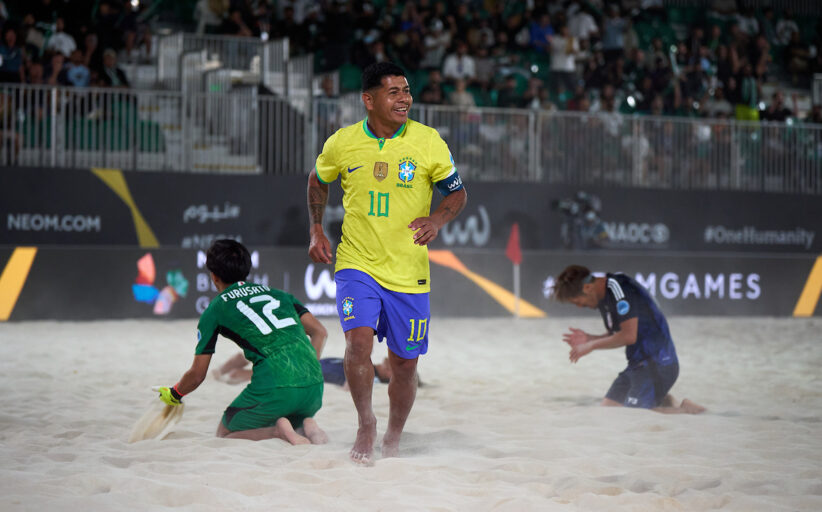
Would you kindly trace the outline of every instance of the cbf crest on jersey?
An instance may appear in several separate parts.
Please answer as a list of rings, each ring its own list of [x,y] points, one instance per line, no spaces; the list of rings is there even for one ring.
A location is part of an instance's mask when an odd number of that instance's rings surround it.
[[[411,188],[410,182],[414,179],[417,167],[417,163],[412,157],[404,157],[400,159],[398,176],[402,183],[397,185],[408,188]]]

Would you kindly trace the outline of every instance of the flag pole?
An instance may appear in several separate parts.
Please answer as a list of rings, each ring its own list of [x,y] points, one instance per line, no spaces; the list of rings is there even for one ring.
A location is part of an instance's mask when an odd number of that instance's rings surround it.
[[[515,300],[514,305],[514,312],[515,318],[520,318],[520,264],[522,260],[522,255],[520,243],[520,236],[518,222],[513,222],[505,253],[507,258],[513,263],[513,282]]]
[[[515,299],[515,317],[518,318],[520,317],[520,266],[517,262],[513,266],[514,291]]]

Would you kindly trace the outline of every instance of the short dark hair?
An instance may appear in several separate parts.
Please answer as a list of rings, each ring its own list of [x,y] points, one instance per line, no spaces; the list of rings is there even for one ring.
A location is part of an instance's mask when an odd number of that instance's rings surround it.
[[[206,267],[218,277],[223,282],[227,284],[231,284],[245,279],[249,274],[251,267],[251,257],[249,252],[243,244],[231,239],[220,239],[213,242],[207,251],[206,262]]]
[[[407,77],[405,71],[397,65],[390,62],[379,62],[368,65],[363,71],[361,77],[362,85],[362,91],[365,92],[381,86],[383,77],[388,76],[398,76]]]
[[[582,294],[583,285],[591,282],[593,277],[590,270],[586,267],[579,265],[570,265],[562,271],[555,281],[553,288],[553,297],[560,302],[566,302]]]

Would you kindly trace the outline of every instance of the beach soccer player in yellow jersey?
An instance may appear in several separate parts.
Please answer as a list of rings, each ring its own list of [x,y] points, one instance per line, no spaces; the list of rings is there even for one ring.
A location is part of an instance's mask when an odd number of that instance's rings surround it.
[[[373,366],[370,360],[375,332],[380,342],[387,338],[392,375],[388,388],[390,404],[388,425],[382,440],[382,457],[397,456],[401,434],[415,398],[418,355],[426,353],[430,315],[430,276],[427,245],[435,239],[443,225],[457,216],[466,204],[467,195],[446,144],[434,129],[409,119],[412,98],[404,71],[393,63],[381,62],[369,66],[362,72],[362,100],[367,111],[366,119],[339,130],[328,138],[309,176],[307,194],[311,222],[309,255],[314,262],[332,263],[331,245],[323,231],[321,223],[328,196],[328,184],[340,178],[343,194],[344,213],[341,242],[337,248],[335,273],[337,309],[346,339],[344,370],[359,420],[358,432],[350,456],[355,463],[371,465],[377,427],[372,405]],[[432,192],[435,186],[445,197],[431,214]]]

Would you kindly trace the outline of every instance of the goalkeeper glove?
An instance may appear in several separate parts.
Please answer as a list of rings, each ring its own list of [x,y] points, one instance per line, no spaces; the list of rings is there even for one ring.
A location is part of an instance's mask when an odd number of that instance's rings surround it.
[[[165,404],[173,406],[177,406],[182,404],[182,399],[183,395],[177,392],[176,385],[170,388],[168,387],[160,387],[156,389],[159,393],[159,397]]]

